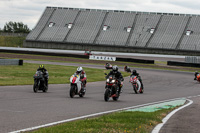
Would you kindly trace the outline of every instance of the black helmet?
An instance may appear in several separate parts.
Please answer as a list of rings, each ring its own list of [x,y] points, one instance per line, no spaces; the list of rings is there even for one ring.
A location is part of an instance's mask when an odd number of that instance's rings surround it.
[[[132,73],[135,74],[138,72],[135,70],[133,70]]]
[[[115,72],[119,71],[118,70],[118,66],[116,65],[112,67],[112,70]]]

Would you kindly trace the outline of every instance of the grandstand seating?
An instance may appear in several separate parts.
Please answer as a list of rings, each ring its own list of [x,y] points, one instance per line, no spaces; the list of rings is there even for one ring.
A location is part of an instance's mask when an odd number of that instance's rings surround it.
[[[192,17],[190,22],[187,28],[187,29],[192,31],[191,35],[187,36],[189,35],[184,34],[184,36],[180,46],[180,49],[191,50],[200,50],[200,24],[199,26],[200,21],[200,17]]]
[[[34,29],[30,32],[26,38],[27,41],[33,41],[62,43],[67,44],[67,43],[86,44],[108,46],[132,47],[149,48],[169,49],[192,50],[200,50],[200,27],[199,25],[200,21],[200,17],[197,15],[162,13],[140,12],[129,11],[109,10],[87,9],[70,8],[52,7],[47,7],[44,11],[42,15]],[[190,30],[191,34],[186,36],[186,30]],[[155,29],[153,33],[150,32],[152,28]],[[107,29],[102,30],[105,25]],[[67,26],[71,23],[70,27]],[[129,28],[129,31],[126,29]]]

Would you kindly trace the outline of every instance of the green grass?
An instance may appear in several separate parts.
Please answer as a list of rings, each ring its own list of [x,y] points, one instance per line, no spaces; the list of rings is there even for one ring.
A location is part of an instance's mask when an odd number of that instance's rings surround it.
[[[10,85],[28,85],[33,84],[33,76],[39,66],[39,64],[34,64],[24,63],[24,65],[22,66],[11,66],[13,65],[7,66],[0,66],[0,84],[1,86]],[[64,84],[69,83],[69,77],[76,72],[77,67],[71,66],[51,65],[45,65],[45,68],[48,70],[49,74],[49,84]],[[105,80],[105,74],[104,76],[105,71],[107,73],[110,71],[106,70],[90,68],[84,68],[84,69],[86,72],[87,76],[87,80],[88,82],[103,81]],[[128,73],[122,72],[123,76],[127,76],[130,74]]]
[[[74,121],[57,125],[45,128],[37,129],[39,130],[32,131],[32,133],[149,133],[157,124],[162,122],[163,117],[165,117],[172,109],[165,109],[154,112],[125,112],[127,111],[113,113],[93,118],[89,118],[81,120]]]
[[[18,36],[14,37],[16,36],[0,36],[0,46],[11,47],[19,47],[17,46],[22,47],[23,47],[23,42],[25,39],[25,37]]]

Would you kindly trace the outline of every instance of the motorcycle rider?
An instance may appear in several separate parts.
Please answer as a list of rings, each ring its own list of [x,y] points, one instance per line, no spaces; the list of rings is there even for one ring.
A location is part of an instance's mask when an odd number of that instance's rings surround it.
[[[116,65],[112,67],[112,71],[110,71],[110,73],[106,76],[106,80],[110,75],[115,75],[115,76],[119,82],[118,81],[119,91],[121,94],[121,89],[123,86],[123,82],[121,82],[125,80],[124,79],[121,73],[121,72],[118,71],[118,66]]]
[[[124,71],[129,72],[131,72],[131,70],[129,66],[125,66],[124,69]]]
[[[48,73],[47,69],[45,69],[44,65],[39,65],[39,68],[36,70],[39,71],[43,72],[43,76],[45,80],[45,84],[47,88],[48,86]]]
[[[112,65],[110,63],[106,63],[105,67],[108,69],[112,69]]]
[[[197,71],[196,70],[194,76],[195,76],[194,80],[197,80],[197,75],[200,73]]]
[[[78,67],[76,73],[76,74],[81,76],[80,77],[83,87],[82,90],[83,88],[83,92],[87,91],[86,90],[86,85],[87,81],[85,80],[87,80],[85,71],[84,71],[82,67]]]
[[[136,70],[133,70],[131,76],[130,74],[130,78],[132,76],[137,76],[138,80],[142,83],[141,84],[142,89],[144,89],[144,88],[141,77],[139,74],[139,72],[138,74]]]

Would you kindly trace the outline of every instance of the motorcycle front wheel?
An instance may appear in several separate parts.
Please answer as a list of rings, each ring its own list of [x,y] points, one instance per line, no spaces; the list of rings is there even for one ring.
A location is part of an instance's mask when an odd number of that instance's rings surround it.
[[[75,85],[71,86],[70,91],[70,96],[72,99],[75,95],[75,86],[73,86]]]
[[[133,89],[136,94],[138,93],[138,91],[136,85],[133,85]]]
[[[106,89],[105,93],[104,94],[104,100],[107,102],[108,101],[110,96],[110,92],[109,89]]]
[[[33,88],[33,90],[36,94],[38,90],[37,83],[34,83]]]

